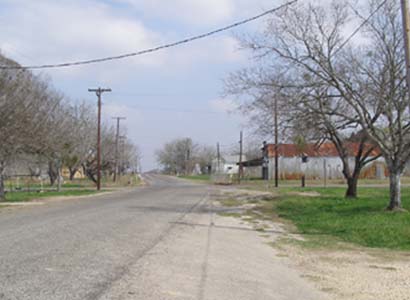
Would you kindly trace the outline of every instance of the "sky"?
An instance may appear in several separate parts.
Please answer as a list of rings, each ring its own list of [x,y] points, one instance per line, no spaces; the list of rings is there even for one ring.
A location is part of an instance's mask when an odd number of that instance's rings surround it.
[[[96,95],[87,92],[88,88],[109,87],[113,91],[103,95],[103,114],[106,122],[112,125],[116,122],[110,118],[119,116],[128,118],[122,124],[127,127],[127,134],[142,150],[142,166],[144,171],[156,168],[155,151],[165,143],[175,138],[190,137],[200,144],[215,145],[218,141],[223,145],[234,145],[239,140],[239,133],[246,123],[244,117],[231,112],[235,110],[235,102],[228,97],[223,97],[223,80],[232,72],[250,64],[249,53],[240,50],[235,36],[245,33],[251,33],[262,28],[263,22],[259,21],[225,33],[187,45],[139,57],[101,64],[42,71],[43,75],[50,78],[54,86],[74,101],[85,101],[96,104]],[[175,41],[185,37],[202,33],[260,13],[284,3],[279,0],[74,0],[0,0],[0,49],[3,54],[25,65],[66,62],[122,54]]]

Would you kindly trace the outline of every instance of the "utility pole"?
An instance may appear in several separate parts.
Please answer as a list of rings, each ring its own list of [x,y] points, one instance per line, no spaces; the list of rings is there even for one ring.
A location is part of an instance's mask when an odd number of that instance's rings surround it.
[[[279,137],[278,118],[278,103],[277,96],[275,96],[274,99],[274,117],[275,145],[275,187],[278,188],[279,186]]]
[[[218,175],[220,172],[220,164],[221,160],[220,149],[220,145],[218,141],[217,146],[217,171]]]
[[[126,141],[126,136],[119,136],[119,170],[123,169],[125,165],[125,159]],[[122,171],[119,171],[118,176],[120,176],[121,172]]]
[[[405,45],[406,76],[407,86],[410,93],[410,20],[409,9],[408,0],[401,0],[402,17],[403,21],[404,47]]]
[[[187,149],[187,155],[186,160],[187,158],[186,167],[186,176],[192,175],[190,173],[190,149]]]
[[[89,92],[95,92],[98,98],[98,115],[97,136],[97,191],[101,190],[101,112],[102,102],[101,98],[103,93],[106,92],[111,92],[111,89],[107,88],[106,89],[100,88],[96,89],[88,89]]]
[[[114,117],[116,118],[112,118],[117,120],[116,139],[115,158],[115,164],[114,177],[113,181],[116,182],[119,171],[119,145],[120,127],[120,121],[122,120],[126,120],[126,118],[124,117]]]
[[[242,163],[243,147],[243,133],[241,130],[240,135],[240,142],[239,140],[240,148],[239,160],[238,177],[238,181],[239,185],[241,183],[242,169]]]

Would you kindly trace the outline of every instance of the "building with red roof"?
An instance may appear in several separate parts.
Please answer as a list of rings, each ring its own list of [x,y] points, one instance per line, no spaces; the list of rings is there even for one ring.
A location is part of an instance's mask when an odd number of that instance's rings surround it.
[[[328,142],[319,145],[315,144],[298,145],[294,144],[282,144],[278,145],[279,164],[279,173],[280,179],[300,179],[304,174],[307,179],[321,179],[325,178],[332,179],[345,179],[342,172],[343,166],[338,151],[333,143]],[[274,144],[264,144],[262,149],[264,157],[243,163],[248,169],[248,174],[261,174],[266,179],[273,179],[274,175],[276,148]],[[380,157],[368,165],[362,171],[361,178],[375,178],[382,179],[387,175],[384,158]],[[350,157],[351,165],[354,166],[355,157],[359,150],[359,143],[351,143],[348,148]],[[380,152],[377,148],[372,150],[370,156],[375,157],[380,156]],[[372,145],[367,145],[365,150],[371,150]],[[255,171],[256,167],[260,171]]]

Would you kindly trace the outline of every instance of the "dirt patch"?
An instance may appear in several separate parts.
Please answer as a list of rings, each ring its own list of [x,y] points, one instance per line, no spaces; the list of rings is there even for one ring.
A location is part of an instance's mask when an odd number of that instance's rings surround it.
[[[410,263],[406,257],[405,253],[401,254],[395,253],[391,254],[386,250],[356,249],[339,251],[319,250],[312,250],[303,248],[289,244],[281,244],[279,248],[281,250],[279,255],[286,255],[293,266],[299,269],[303,276],[313,282],[321,290],[334,295],[332,299],[341,300],[349,299],[362,300],[377,300],[381,299],[388,300],[399,300],[410,299],[408,291],[410,287]]]

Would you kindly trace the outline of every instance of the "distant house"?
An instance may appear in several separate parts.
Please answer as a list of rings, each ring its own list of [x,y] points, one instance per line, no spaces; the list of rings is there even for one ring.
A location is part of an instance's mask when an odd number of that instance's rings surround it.
[[[230,155],[228,156],[224,156],[219,159],[214,159],[212,165],[212,170],[214,170],[216,174],[217,173],[222,174],[233,175],[238,174],[239,170],[239,166],[240,156],[238,155]],[[246,156],[242,154],[242,161],[246,161]]]
[[[77,172],[75,173],[74,178],[75,179],[82,179],[86,178],[83,168],[79,168]],[[68,168],[64,166],[61,171],[61,175],[65,178],[67,179],[70,178],[70,172]]]
[[[305,145],[302,150],[300,146],[293,144],[282,144],[278,145],[279,164],[279,175],[280,179],[300,179],[304,174],[307,179],[319,179],[323,178],[334,179],[344,179],[342,162],[333,143],[325,143],[320,145],[310,144]],[[251,168],[253,174],[257,173],[265,179],[274,179],[275,157],[276,153],[274,144],[265,144],[262,150],[264,156],[259,159],[244,162],[244,166],[247,168],[247,172],[251,173]],[[383,179],[386,175],[386,168],[384,159],[380,157],[363,169],[361,175],[362,178],[372,178]],[[350,148],[350,160],[353,167],[354,164],[354,158],[358,150],[359,145],[355,143],[351,143]],[[374,157],[378,156],[379,152],[376,150],[369,155]]]

